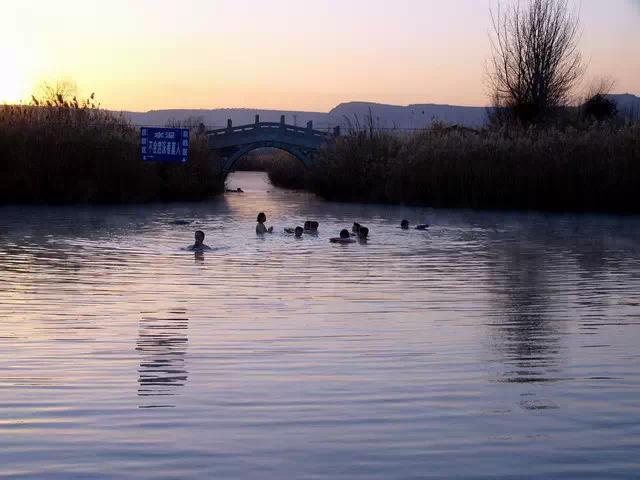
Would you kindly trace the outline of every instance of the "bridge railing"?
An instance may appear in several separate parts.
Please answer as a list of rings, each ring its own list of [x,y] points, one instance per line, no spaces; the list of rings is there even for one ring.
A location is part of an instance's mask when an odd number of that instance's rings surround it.
[[[313,129],[310,124],[306,127],[301,127],[293,125],[289,125],[282,122],[258,122],[251,124],[237,126],[233,126],[229,119],[227,128],[223,128],[206,131],[205,133],[210,136],[222,136],[231,134],[249,132],[257,130],[276,131],[280,131],[288,133],[292,133],[297,135],[318,137],[323,138],[329,138],[332,134],[322,131]],[[335,129],[333,135],[340,134]]]

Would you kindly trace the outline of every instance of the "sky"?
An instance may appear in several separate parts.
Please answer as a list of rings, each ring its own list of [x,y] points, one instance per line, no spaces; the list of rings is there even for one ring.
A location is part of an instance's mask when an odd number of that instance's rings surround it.
[[[486,65],[489,54],[489,8],[496,0],[277,0],[0,0],[0,58],[4,69],[0,75],[0,102],[28,101],[32,91],[45,81],[72,80],[84,96],[94,91],[104,108],[143,111],[151,109],[242,107],[327,111],[339,103],[356,100],[406,105],[413,103],[441,103],[482,106],[487,104]],[[615,92],[640,94],[640,0],[570,0],[572,8],[579,9],[582,25],[581,50],[588,64],[584,87],[602,77],[615,80]]]

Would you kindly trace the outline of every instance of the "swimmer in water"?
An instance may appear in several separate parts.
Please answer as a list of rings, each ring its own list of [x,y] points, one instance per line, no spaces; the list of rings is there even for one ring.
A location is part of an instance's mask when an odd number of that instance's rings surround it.
[[[368,239],[369,230],[367,227],[361,226],[360,227],[358,233],[358,237],[359,241],[365,243]]]
[[[353,236],[357,236],[359,233],[361,226],[359,223],[355,222],[354,221],[352,228],[351,235]]]
[[[420,224],[415,227],[416,230],[427,230],[429,227],[429,225],[427,224]]]
[[[204,243],[205,235],[203,231],[199,230],[195,232],[195,241],[194,245],[190,246],[189,250],[197,252],[201,252],[206,250],[210,250],[210,247],[205,244]]]
[[[304,231],[308,233],[317,233],[318,231],[319,223],[316,221],[306,221],[304,225]]]
[[[410,229],[409,228],[409,221],[405,219],[404,218],[401,222],[401,226],[400,224],[401,229],[406,230]]]
[[[264,223],[265,223],[267,219],[265,214],[264,212],[260,212],[257,217],[256,233],[260,235],[267,233],[273,233],[273,227],[271,227],[267,228]]]
[[[340,236],[338,237],[331,238],[330,241],[332,243],[340,243],[342,244],[355,243],[355,240],[351,239],[349,231],[347,229],[343,229],[340,233]]]
[[[298,226],[294,228],[290,227],[284,228],[284,232],[288,234],[293,234],[298,238],[302,237],[304,231],[303,227]]]

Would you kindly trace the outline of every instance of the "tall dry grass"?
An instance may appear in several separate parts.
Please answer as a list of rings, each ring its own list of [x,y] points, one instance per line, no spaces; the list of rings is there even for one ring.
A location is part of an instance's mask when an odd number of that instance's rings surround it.
[[[427,205],[438,207],[462,207],[553,210],[640,212],[640,124],[594,123],[577,127],[532,127],[528,128],[506,127],[477,132],[437,126],[411,135],[391,133],[374,129],[351,131],[321,152],[306,178],[308,188],[326,198],[334,200],[386,202]]]
[[[139,131],[122,117],[100,109],[91,98],[81,102],[74,98],[68,99],[59,94],[45,100],[34,99],[33,104],[28,106],[0,105],[0,203],[106,203],[143,202],[157,200],[190,200],[203,198],[223,190],[223,180],[207,159],[208,153],[205,137],[194,132],[191,140],[190,161],[185,165],[172,165],[141,162],[139,151]]]

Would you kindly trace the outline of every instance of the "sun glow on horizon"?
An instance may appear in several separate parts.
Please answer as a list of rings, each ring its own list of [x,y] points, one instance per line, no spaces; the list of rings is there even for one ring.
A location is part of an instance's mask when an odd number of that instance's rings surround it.
[[[17,52],[9,47],[4,46],[0,48],[0,60],[4,66],[2,74],[0,74],[0,103],[19,103],[24,101],[29,95],[32,88],[26,74],[24,66]]]

